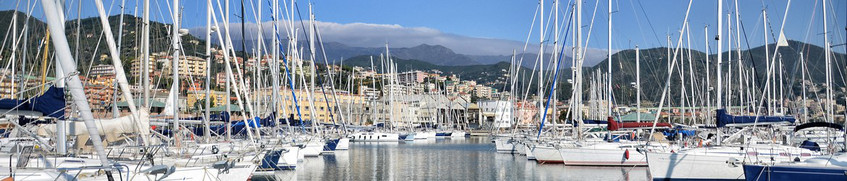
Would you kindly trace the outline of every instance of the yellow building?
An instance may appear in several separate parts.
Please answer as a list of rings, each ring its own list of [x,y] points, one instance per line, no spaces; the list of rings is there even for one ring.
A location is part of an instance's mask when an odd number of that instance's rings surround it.
[[[209,105],[212,107],[222,106],[225,105],[227,96],[226,95],[224,91],[211,91],[210,96],[210,98],[213,104]],[[205,91],[198,91],[194,92],[189,92],[186,98],[187,105],[193,108],[194,104],[197,102],[206,98],[206,94]],[[200,106],[206,106],[204,105],[206,104],[202,105]]]
[[[362,110],[360,105],[364,104],[365,96],[336,92],[337,93],[334,97],[331,91],[327,89],[326,96],[321,90],[313,91],[311,94],[312,101],[310,101],[309,92],[301,90],[294,91],[299,106],[300,114],[303,120],[316,120],[320,123],[332,123],[331,115],[336,122],[341,121],[337,105],[341,106],[342,112],[347,113],[360,114]],[[288,118],[292,116],[295,119],[300,119],[297,113],[297,108],[294,103],[291,89],[282,89],[279,93],[282,98],[279,103],[284,107],[279,109],[280,118]],[[262,100],[271,100],[272,93],[272,89],[267,89],[264,91],[257,91]],[[354,120],[345,120],[349,122]]]
[[[205,77],[206,75],[206,71],[207,63],[205,59],[198,57],[190,56],[185,57],[181,57],[179,70],[180,76],[184,76]],[[171,68],[172,64],[171,62],[172,58],[163,57],[168,59],[161,59],[157,61],[162,62],[162,73],[166,75],[171,75]]]

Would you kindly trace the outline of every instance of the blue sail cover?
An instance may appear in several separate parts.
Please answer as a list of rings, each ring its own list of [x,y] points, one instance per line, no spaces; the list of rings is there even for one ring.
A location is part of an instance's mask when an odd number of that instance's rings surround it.
[[[716,109],[717,127],[725,127],[728,125],[745,125],[743,124],[751,125],[757,122],[758,117],[758,124],[788,123],[795,123],[796,119],[792,116],[735,116],[727,114],[725,109]]]
[[[242,132],[246,128],[244,120],[231,121],[230,116],[228,112],[222,112],[219,114],[214,114],[210,116],[210,120],[215,121],[220,121],[231,124],[231,131],[236,134]],[[275,126],[274,118],[273,113],[267,117],[263,118],[255,117],[247,121],[247,126],[250,126],[252,128],[267,126]],[[215,126],[210,126],[210,131],[214,132],[219,135],[226,134],[226,125],[217,125]],[[193,132],[197,135],[203,136],[204,132],[202,127],[194,127]]]
[[[25,100],[9,99],[0,99],[0,109],[11,109],[23,111],[35,111],[43,113],[43,115],[60,119],[64,119],[64,115],[65,99],[64,95],[63,88],[59,88],[51,86],[48,90],[41,95],[30,99],[29,101]]]

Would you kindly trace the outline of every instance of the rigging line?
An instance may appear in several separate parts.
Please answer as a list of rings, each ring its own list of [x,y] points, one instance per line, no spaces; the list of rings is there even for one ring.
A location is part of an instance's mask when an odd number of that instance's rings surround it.
[[[559,72],[559,68],[561,64],[563,56],[559,56],[558,59],[559,59],[556,64],[554,77],[552,80],[551,87],[551,91],[548,91],[548,98],[545,105],[544,112],[537,135],[536,139],[539,139],[543,129],[547,117],[546,115],[550,106],[549,105],[551,101],[551,98],[554,92],[555,92],[556,80],[558,78]],[[565,33],[564,40],[566,42],[570,31],[570,25],[572,22],[570,17],[569,16],[568,25]],[[563,54],[566,46],[562,46],[559,54]],[[571,16],[573,16],[574,12],[572,11],[570,15]]]
[[[640,0],[638,1],[637,1],[640,8],[642,12],[642,13],[646,19],[649,26],[653,34],[656,39],[657,43],[662,44],[654,28],[654,26],[650,20],[649,16],[647,16],[647,14],[643,6],[643,5]]]
[[[282,44],[281,43],[277,45],[280,50],[281,57],[285,66],[286,73],[286,77],[289,81],[289,87],[291,87],[291,92],[293,101],[298,117],[302,133],[306,133],[300,108],[300,105],[297,98],[296,94],[294,90],[294,85],[295,85],[294,81],[291,77],[291,73],[286,56],[285,51],[282,46]],[[281,38],[278,32],[274,32],[275,35],[277,39],[281,42],[282,39]],[[276,30],[276,23],[274,23],[275,28]],[[274,21],[275,21],[275,18],[271,17]]]
[[[332,80],[333,74],[332,76],[332,71],[329,67],[328,60],[324,51],[323,58],[327,68],[327,76],[330,80],[330,86],[332,86],[331,90],[334,94],[334,83]],[[325,104],[329,107],[329,100],[327,96],[326,97],[326,92],[325,87],[320,79],[317,79],[317,84],[319,84],[321,88],[321,91],[325,101]],[[306,33],[306,29],[303,21],[302,16],[299,10],[299,6],[296,6],[295,2],[295,7],[297,14],[300,19],[300,24],[305,37]],[[337,107],[339,112],[341,110],[337,100],[333,94],[334,99],[335,99],[333,107]],[[328,111],[330,115],[330,119],[332,120],[333,124],[336,124],[334,117],[333,111]],[[315,24],[314,30],[310,29],[310,31],[314,31],[316,35],[317,33],[317,27]],[[310,47],[308,52],[313,55],[317,53],[313,52]],[[318,42],[322,42],[320,36],[316,36]],[[307,45],[312,43],[310,39],[306,39]],[[311,67],[317,74],[317,66]],[[324,49],[322,43],[320,43],[321,49]],[[319,58],[316,56],[314,56],[314,59]],[[311,61],[316,62],[316,60]],[[310,16],[311,18],[311,13]]]
[[[750,46],[750,42],[748,36],[747,37],[747,32],[743,22],[740,17],[740,14],[736,15],[739,17],[737,20],[741,26],[741,31],[745,33],[743,33],[746,47],[747,47],[747,51],[745,51],[745,52],[749,58],[753,68],[755,69],[756,65],[756,62],[752,54],[752,50]],[[760,79],[761,79],[758,73],[754,72],[753,71],[754,80],[753,78],[754,84],[758,85],[761,84]],[[754,92],[757,90],[753,90]]]
[[[522,66],[525,54],[526,56],[526,51],[528,47],[529,41],[530,38],[533,31],[535,22],[536,22],[540,6],[540,2],[536,8],[531,24],[530,23],[530,28],[525,41],[524,44],[520,59],[519,60],[517,64],[518,68],[518,72],[520,72],[520,70],[523,65]],[[529,92],[528,88],[523,99],[524,100],[526,100],[528,96],[528,90]],[[521,82],[522,86],[519,87],[525,87],[530,85],[523,86],[523,84],[528,84],[525,82]],[[535,68],[535,65],[533,65],[533,72]],[[517,76],[520,73],[516,73]],[[531,78],[530,81],[532,81]],[[520,92],[517,93],[520,94]]]

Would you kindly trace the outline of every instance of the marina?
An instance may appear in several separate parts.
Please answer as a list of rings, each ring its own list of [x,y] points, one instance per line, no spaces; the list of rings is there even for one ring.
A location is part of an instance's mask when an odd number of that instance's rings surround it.
[[[0,181],[40,180],[188,180],[209,181],[228,180],[536,180],[847,180],[847,32],[847,4],[843,1],[742,0],[686,1],[558,0],[473,2],[469,1],[163,0],[0,0],[0,151]]]

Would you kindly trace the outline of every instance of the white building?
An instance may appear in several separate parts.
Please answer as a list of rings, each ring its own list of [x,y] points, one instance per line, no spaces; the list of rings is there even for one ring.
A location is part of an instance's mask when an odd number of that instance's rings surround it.
[[[512,112],[513,106],[510,102],[506,101],[480,101],[478,104],[479,108],[482,113],[481,119],[481,123],[489,124],[497,128],[506,128],[511,127],[512,123]]]

